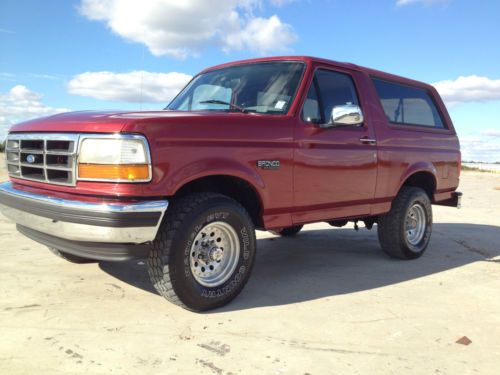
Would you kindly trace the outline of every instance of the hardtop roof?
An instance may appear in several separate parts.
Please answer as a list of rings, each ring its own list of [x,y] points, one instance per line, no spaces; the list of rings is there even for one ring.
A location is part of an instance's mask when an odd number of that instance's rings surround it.
[[[274,56],[270,57],[255,58],[228,62],[204,69],[201,73],[237,65],[274,61],[301,61],[306,63],[321,64],[363,72],[371,76],[392,81],[429,88],[433,88],[432,86],[426,83],[394,74],[350,63],[309,56]]]

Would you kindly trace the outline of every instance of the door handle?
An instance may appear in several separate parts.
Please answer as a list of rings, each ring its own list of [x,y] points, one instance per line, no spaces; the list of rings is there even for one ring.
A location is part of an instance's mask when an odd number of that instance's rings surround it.
[[[366,137],[363,137],[359,139],[360,142],[364,144],[375,145],[377,141],[374,139]]]

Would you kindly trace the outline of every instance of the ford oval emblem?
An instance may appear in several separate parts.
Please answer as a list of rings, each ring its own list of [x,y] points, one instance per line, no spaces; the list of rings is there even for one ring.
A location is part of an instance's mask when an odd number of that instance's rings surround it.
[[[35,161],[35,156],[31,154],[29,155],[28,155],[26,159],[28,163],[33,164]]]

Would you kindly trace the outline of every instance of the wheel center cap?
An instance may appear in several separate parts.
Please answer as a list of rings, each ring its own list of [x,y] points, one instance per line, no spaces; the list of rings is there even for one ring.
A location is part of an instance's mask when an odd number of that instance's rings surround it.
[[[219,261],[221,260],[223,255],[223,251],[220,248],[216,247],[210,250],[209,256],[212,261]]]

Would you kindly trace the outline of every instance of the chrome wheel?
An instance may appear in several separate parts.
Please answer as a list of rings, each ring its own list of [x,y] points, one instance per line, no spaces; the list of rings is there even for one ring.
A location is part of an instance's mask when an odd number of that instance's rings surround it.
[[[240,244],[238,234],[232,226],[225,222],[218,221],[210,223],[201,229],[197,234],[191,247],[190,260],[190,268],[193,276],[198,283],[207,287],[216,287],[221,285],[228,280],[235,270],[237,265],[240,254]]]
[[[427,220],[424,208],[421,204],[416,203],[409,209],[406,217],[405,224],[405,228],[406,238],[409,243],[414,246],[418,245],[423,238],[426,232]]]

